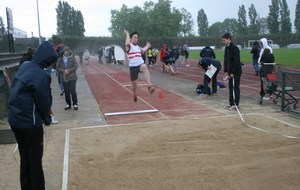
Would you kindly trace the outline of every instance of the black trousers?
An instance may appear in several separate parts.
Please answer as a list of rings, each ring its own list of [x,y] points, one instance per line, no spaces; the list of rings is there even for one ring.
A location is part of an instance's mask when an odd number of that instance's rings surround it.
[[[77,101],[76,84],[76,80],[69,80],[71,81],[63,82],[63,83],[65,95],[65,100],[67,104],[71,106],[71,105],[77,105],[78,102]],[[71,96],[72,98],[72,102],[71,101]],[[72,103],[73,102],[73,104]]]
[[[212,80],[212,94],[215,93],[217,93],[217,76],[221,68],[222,67],[217,67],[217,69],[213,76],[211,77],[213,78],[209,78],[206,74],[204,74],[203,85],[203,94],[208,94],[208,85],[211,80]]]
[[[229,103],[231,106],[235,104],[237,105],[235,106],[239,106],[240,98],[240,83],[241,75],[234,75],[234,77],[230,79],[229,80]]]
[[[45,183],[43,170],[42,166],[43,148],[43,126],[30,128],[20,128],[11,126],[17,140],[20,157],[20,174],[21,190],[45,190]]]

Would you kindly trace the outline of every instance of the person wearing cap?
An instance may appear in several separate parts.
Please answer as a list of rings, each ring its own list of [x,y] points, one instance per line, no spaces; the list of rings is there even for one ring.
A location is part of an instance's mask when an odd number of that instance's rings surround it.
[[[79,109],[78,104],[76,88],[76,83],[78,79],[77,73],[76,73],[78,66],[76,59],[73,54],[69,46],[65,46],[63,50],[62,51],[63,55],[58,59],[56,69],[59,71],[60,79],[62,83],[64,88],[66,105],[64,109],[67,110],[71,109],[72,104],[75,111]]]

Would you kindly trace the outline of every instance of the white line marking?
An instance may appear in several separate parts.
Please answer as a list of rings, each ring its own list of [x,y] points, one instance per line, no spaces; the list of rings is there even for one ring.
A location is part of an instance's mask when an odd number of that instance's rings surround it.
[[[158,111],[157,109],[154,109],[150,110],[143,110],[135,111],[119,112],[114,112],[104,113],[105,116],[109,116],[124,115],[134,114],[149,113],[158,112]]]
[[[281,120],[279,120],[270,116],[265,116],[267,117],[274,120],[282,123],[286,125],[288,125],[292,127],[300,129],[300,126],[297,126],[286,122]]]
[[[69,154],[69,147],[70,133],[70,129],[68,129],[66,130],[65,141],[65,145],[64,156],[63,173],[62,186],[61,190],[67,190],[68,182],[68,170]]]

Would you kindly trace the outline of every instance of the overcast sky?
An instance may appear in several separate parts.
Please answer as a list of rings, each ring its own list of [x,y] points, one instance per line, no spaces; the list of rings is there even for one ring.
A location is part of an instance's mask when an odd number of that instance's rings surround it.
[[[195,26],[194,29],[197,35],[197,17],[198,11],[202,8],[205,12],[208,18],[209,24],[210,25],[218,21],[222,22],[225,18],[237,18],[239,6],[244,5],[248,15],[248,10],[251,4],[255,5],[256,10],[260,17],[267,17],[269,12],[269,5],[271,4],[271,0],[173,0],[171,6],[179,9],[184,8],[192,14]],[[132,8],[135,6],[143,7],[145,0],[67,0],[70,6],[79,11],[83,14],[85,25],[85,36],[110,36],[108,29],[110,25],[111,9],[119,10],[124,3],[128,8]],[[28,37],[34,36],[38,36],[37,2],[38,0],[0,0],[0,15],[3,19],[6,27],[7,27],[6,20],[6,6],[12,10],[14,27],[27,32]],[[50,37],[54,34],[56,34],[56,8],[59,0],[39,0],[40,29],[42,37]],[[292,30],[294,31],[295,9],[297,0],[287,0],[290,11],[291,22],[293,26]],[[151,0],[157,4],[158,0]]]

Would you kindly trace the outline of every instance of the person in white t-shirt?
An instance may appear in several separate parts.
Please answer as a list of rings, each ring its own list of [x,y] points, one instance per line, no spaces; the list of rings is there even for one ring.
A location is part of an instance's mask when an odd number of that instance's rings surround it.
[[[84,63],[86,64],[90,64],[89,63],[90,54],[88,49],[85,49],[84,53],[83,54]]]
[[[155,89],[152,84],[150,78],[150,74],[146,65],[143,60],[142,55],[145,51],[151,47],[151,45],[149,42],[142,48],[138,46],[138,42],[139,36],[138,32],[134,32],[129,35],[129,33],[125,28],[124,33],[126,37],[125,43],[125,47],[127,54],[129,62],[130,73],[130,77],[132,82],[132,87],[134,102],[137,102],[137,93],[136,95],[137,81],[139,72],[143,72],[148,87],[148,91],[151,95],[155,90]]]

